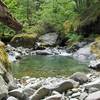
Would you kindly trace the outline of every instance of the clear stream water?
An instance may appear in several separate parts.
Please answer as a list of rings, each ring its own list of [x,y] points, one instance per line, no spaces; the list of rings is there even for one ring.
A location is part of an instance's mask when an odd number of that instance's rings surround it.
[[[23,59],[18,62],[13,64],[12,69],[13,67],[13,72],[15,76],[15,77],[19,78],[23,76],[41,77],[46,77],[51,76],[49,77],[58,76],[66,76],[70,75],[75,72],[79,71],[84,72],[88,72],[88,69],[87,64],[84,64],[73,59],[73,58],[65,56],[49,56],[37,55],[35,56],[27,56],[23,58]]]

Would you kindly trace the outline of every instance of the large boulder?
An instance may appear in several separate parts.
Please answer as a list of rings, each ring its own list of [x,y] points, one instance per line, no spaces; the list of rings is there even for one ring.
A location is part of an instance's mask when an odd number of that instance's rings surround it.
[[[34,45],[37,37],[37,34],[35,33],[33,34],[18,34],[13,37],[10,43],[12,46],[17,47],[21,46],[27,48],[33,48]]]
[[[3,98],[7,96],[8,92],[8,88],[5,81],[1,75],[0,76],[0,100]]]
[[[89,60],[94,60],[96,58],[94,57],[96,56],[92,55],[90,46],[83,46],[85,47],[81,48],[78,50],[73,54],[73,58],[82,62],[87,62]]]
[[[58,34],[56,33],[47,33],[47,34],[40,36],[38,40],[39,42],[37,44],[38,47],[47,46],[55,46],[57,42],[58,36]]]
[[[84,86],[88,91],[93,90],[90,92],[100,90],[100,78],[98,78],[89,83],[84,85]]]
[[[80,72],[77,72],[73,74],[70,78],[80,83],[81,84],[86,83],[88,80],[88,78],[85,74]]]
[[[18,88],[18,89],[13,90],[9,92],[9,95],[15,97],[16,98],[23,99],[25,95],[24,96],[23,89],[22,88]]]
[[[75,87],[78,87],[79,85],[79,83],[71,79],[68,79],[68,80],[61,82],[56,85],[57,86],[52,89],[59,92],[61,92],[61,93],[71,89]]]
[[[25,89],[24,87],[23,93],[28,97],[32,95],[33,95],[33,94],[35,91],[35,89],[33,89],[30,87],[26,87]]]

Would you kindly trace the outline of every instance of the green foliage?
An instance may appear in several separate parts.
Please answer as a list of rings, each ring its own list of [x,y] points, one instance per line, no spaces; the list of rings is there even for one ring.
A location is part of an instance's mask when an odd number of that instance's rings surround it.
[[[82,39],[82,35],[80,35],[74,32],[70,32],[72,33],[68,33],[66,36],[67,39],[68,37],[68,41],[74,43],[75,43],[81,40]]]
[[[42,10],[40,14],[41,14],[40,19],[42,22],[46,21],[44,22],[49,22],[55,24],[55,25],[57,28],[57,29],[61,31],[62,29],[63,31],[63,24],[66,20],[70,20],[71,21],[72,20],[74,16],[72,15],[76,14],[74,12],[74,2],[71,0],[72,1],[66,0],[68,1],[64,0],[59,1],[61,0],[47,0],[49,1],[41,5]]]
[[[75,10],[79,15],[81,20],[84,19],[86,19],[86,22],[88,22],[87,19],[87,17],[90,18],[94,16],[95,17],[99,15],[100,15],[100,1],[98,0],[74,0],[75,2]]]
[[[80,19],[84,18],[88,18],[88,17],[85,12],[86,12],[87,8],[88,10],[90,6],[93,6],[95,9],[96,7],[96,6],[94,7],[94,4],[99,2],[99,0],[4,0],[5,3],[8,7],[13,15],[22,23],[24,27],[23,32],[26,33],[33,33],[44,34],[48,32],[52,32],[63,33],[65,32],[64,27],[64,23],[67,21],[71,22],[73,25],[73,30],[69,30],[71,31],[74,31],[80,23]],[[16,34],[13,31],[3,25],[1,25],[0,29],[0,33],[3,34],[11,34],[9,33]],[[71,33],[70,32],[68,36],[69,40],[74,41],[78,40],[80,37],[79,35],[76,35],[76,33],[73,34]],[[90,10],[93,11],[93,16],[95,11],[95,10]],[[91,15],[91,12],[89,12],[89,15]],[[86,20],[85,22],[87,22]]]
[[[40,35],[50,32],[56,32],[57,31],[56,27],[53,23],[47,22],[39,22],[39,23],[32,26],[28,26],[23,29],[23,32],[26,33],[38,33],[36,34]]]
[[[31,26],[34,27],[32,30],[34,29],[36,32],[41,33],[42,30],[42,32],[46,29],[43,29],[43,26],[46,26],[48,22],[50,24],[51,24],[52,28],[54,25],[54,29],[56,27],[55,31],[58,31],[63,32],[63,23],[67,20],[73,21],[73,20],[76,15],[76,13],[74,11],[75,2],[72,0],[15,0],[17,1],[13,0],[4,0],[4,1],[10,10],[16,18],[20,20],[20,22],[22,22],[26,30],[28,27],[30,31],[30,27],[27,26]],[[44,25],[45,23],[46,25]]]
[[[10,37],[14,36],[15,32],[13,30],[1,23],[0,24],[0,38]]]

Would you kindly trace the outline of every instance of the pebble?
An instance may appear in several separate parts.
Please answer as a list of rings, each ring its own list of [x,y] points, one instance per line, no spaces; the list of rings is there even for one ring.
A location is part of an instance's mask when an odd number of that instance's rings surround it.
[[[73,96],[70,97],[74,98],[80,96],[81,94],[82,93],[78,92],[71,95]]]

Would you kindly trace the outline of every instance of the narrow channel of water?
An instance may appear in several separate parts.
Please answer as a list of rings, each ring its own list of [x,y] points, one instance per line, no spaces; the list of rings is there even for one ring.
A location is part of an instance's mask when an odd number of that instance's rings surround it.
[[[86,64],[83,64],[77,61],[70,57],[62,56],[43,56],[37,55],[35,56],[29,56],[25,57],[19,62],[13,64],[12,69],[13,67],[13,72],[15,76],[16,77],[18,78],[24,76],[40,77],[45,77],[52,76],[50,77],[57,76],[67,76],[75,72],[81,71],[82,72],[88,72],[88,68]]]

